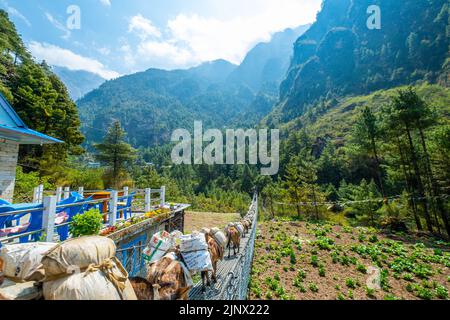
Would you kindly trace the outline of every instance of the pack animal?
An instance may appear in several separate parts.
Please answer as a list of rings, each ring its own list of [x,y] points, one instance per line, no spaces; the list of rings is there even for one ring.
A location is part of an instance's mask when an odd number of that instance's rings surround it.
[[[182,266],[180,261],[174,260],[170,257],[167,256],[150,265],[147,276],[147,280],[139,277],[131,278],[129,279],[139,300],[188,300],[188,296],[190,289],[187,284]]]
[[[224,254],[224,249],[212,235],[208,232],[209,233],[205,233],[206,242],[207,242],[213,268],[212,279],[213,283],[217,283],[217,265],[218,261],[223,260]],[[211,286],[211,281],[209,277],[209,273],[210,272],[206,271],[201,272],[202,282],[202,292],[206,292],[206,286]]]
[[[228,258],[230,258],[231,254],[231,248],[233,248],[233,252],[235,256],[236,254],[236,248],[238,254],[240,251],[240,234],[238,230],[235,226],[228,226],[225,231],[225,232],[227,239],[227,244],[226,248],[228,248]]]

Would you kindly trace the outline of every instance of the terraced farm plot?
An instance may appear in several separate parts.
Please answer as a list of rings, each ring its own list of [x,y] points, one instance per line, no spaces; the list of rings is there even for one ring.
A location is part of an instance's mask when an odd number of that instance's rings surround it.
[[[359,300],[376,299],[380,300],[407,299],[449,299],[448,291],[450,287],[450,245],[444,242],[405,236],[386,236],[373,229],[344,227],[303,222],[266,222],[260,224],[256,244],[249,298],[254,299],[336,300]]]

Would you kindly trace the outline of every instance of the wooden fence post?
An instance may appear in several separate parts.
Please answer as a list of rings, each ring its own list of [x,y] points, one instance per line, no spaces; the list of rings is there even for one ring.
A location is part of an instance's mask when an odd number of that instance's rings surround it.
[[[166,188],[167,187],[163,186],[161,188],[161,195],[160,193],[161,201],[161,206],[164,206],[165,204],[165,194]]]
[[[55,223],[56,211],[56,207],[57,203],[56,196],[48,196],[43,199],[43,208],[44,206],[43,215],[43,227],[45,235],[45,242],[53,242]]]
[[[56,194],[57,202],[60,202],[62,199],[62,189],[63,191],[62,187],[57,187]]]
[[[151,188],[146,188],[145,191],[145,213],[147,213],[151,211]]]
[[[111,197],[109,205],[110,209],[110,213],[109,222],[110,226],[114,226],[116,224],[117,214],[118,193],[118,192],[119,191],[114,190],[110,192]]]
[[[70,196],[70,187],[65,187],[64,190],[64,199],[68,199]]]

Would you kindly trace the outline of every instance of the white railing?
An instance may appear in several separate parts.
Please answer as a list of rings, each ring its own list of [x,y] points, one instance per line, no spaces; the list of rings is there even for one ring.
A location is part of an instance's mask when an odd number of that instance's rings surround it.
[[[0,217],[12,217],[24,214],[30,214],[42,212],[42,228],[28,232],[25,232],[0,238],[0,244],[13,242],[17,239],[27,237],[34,235],[41,235],[40,240],[48,242],[53,242],[56,229],[69,225],[70,222],[63,223],[56,225],[56,220],[57,212],[62,212],[74,207],[89,209],[98,206],[100,208],[107,203],[108,211],[100,210],[103,215],[107,217],[105,224],[112,226],[116,224],[117,220],[117,214],[120,209],[119,202],[126,202],[130,197],[134,197],[132,205],[133,207],[132,213],[145,213],[151,211],[153,208],[165,205],[166,201],[165,195],[166,189],[164,185],[159,189],[148,188],[141,190],[136,190],[130,194],[128,186],[120,191],[123,195],[119,196],[119,190],[108,190],[110,196],[94,200],[78,201],[68,204],[58,204],[61,200],[68,199],[71,191],[69,187],[59,187],[53,192],[45,192],[50,195],[44,195],[44,189],[42,184],[34,189],[33,202],[28,209],[0,212]],[[85,191],[83,187],[79,187],[77,192],[81,195],[88,193],[92,194],[106,191],[102,190],[89,190]],[[139,203],[142,198],[144,201],[140,207]]]

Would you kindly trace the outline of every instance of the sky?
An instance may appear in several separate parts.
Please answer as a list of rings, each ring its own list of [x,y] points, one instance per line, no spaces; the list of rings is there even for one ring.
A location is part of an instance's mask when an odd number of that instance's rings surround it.
[[[72,70],[82,70],[94,73],[106,79],[111,79],[119,76],[153,68],[174,69],[191,67],[207,61],[222,59],[238,64],[242,61],[246,54],[256,43],[269,41],[275,32],[313,22],[321,5],[321,0],[56,0],[0,0],[0,8],[6,10],[22,37],[26,46],[37,60],[45,60],[51,65],[66,67]]]

